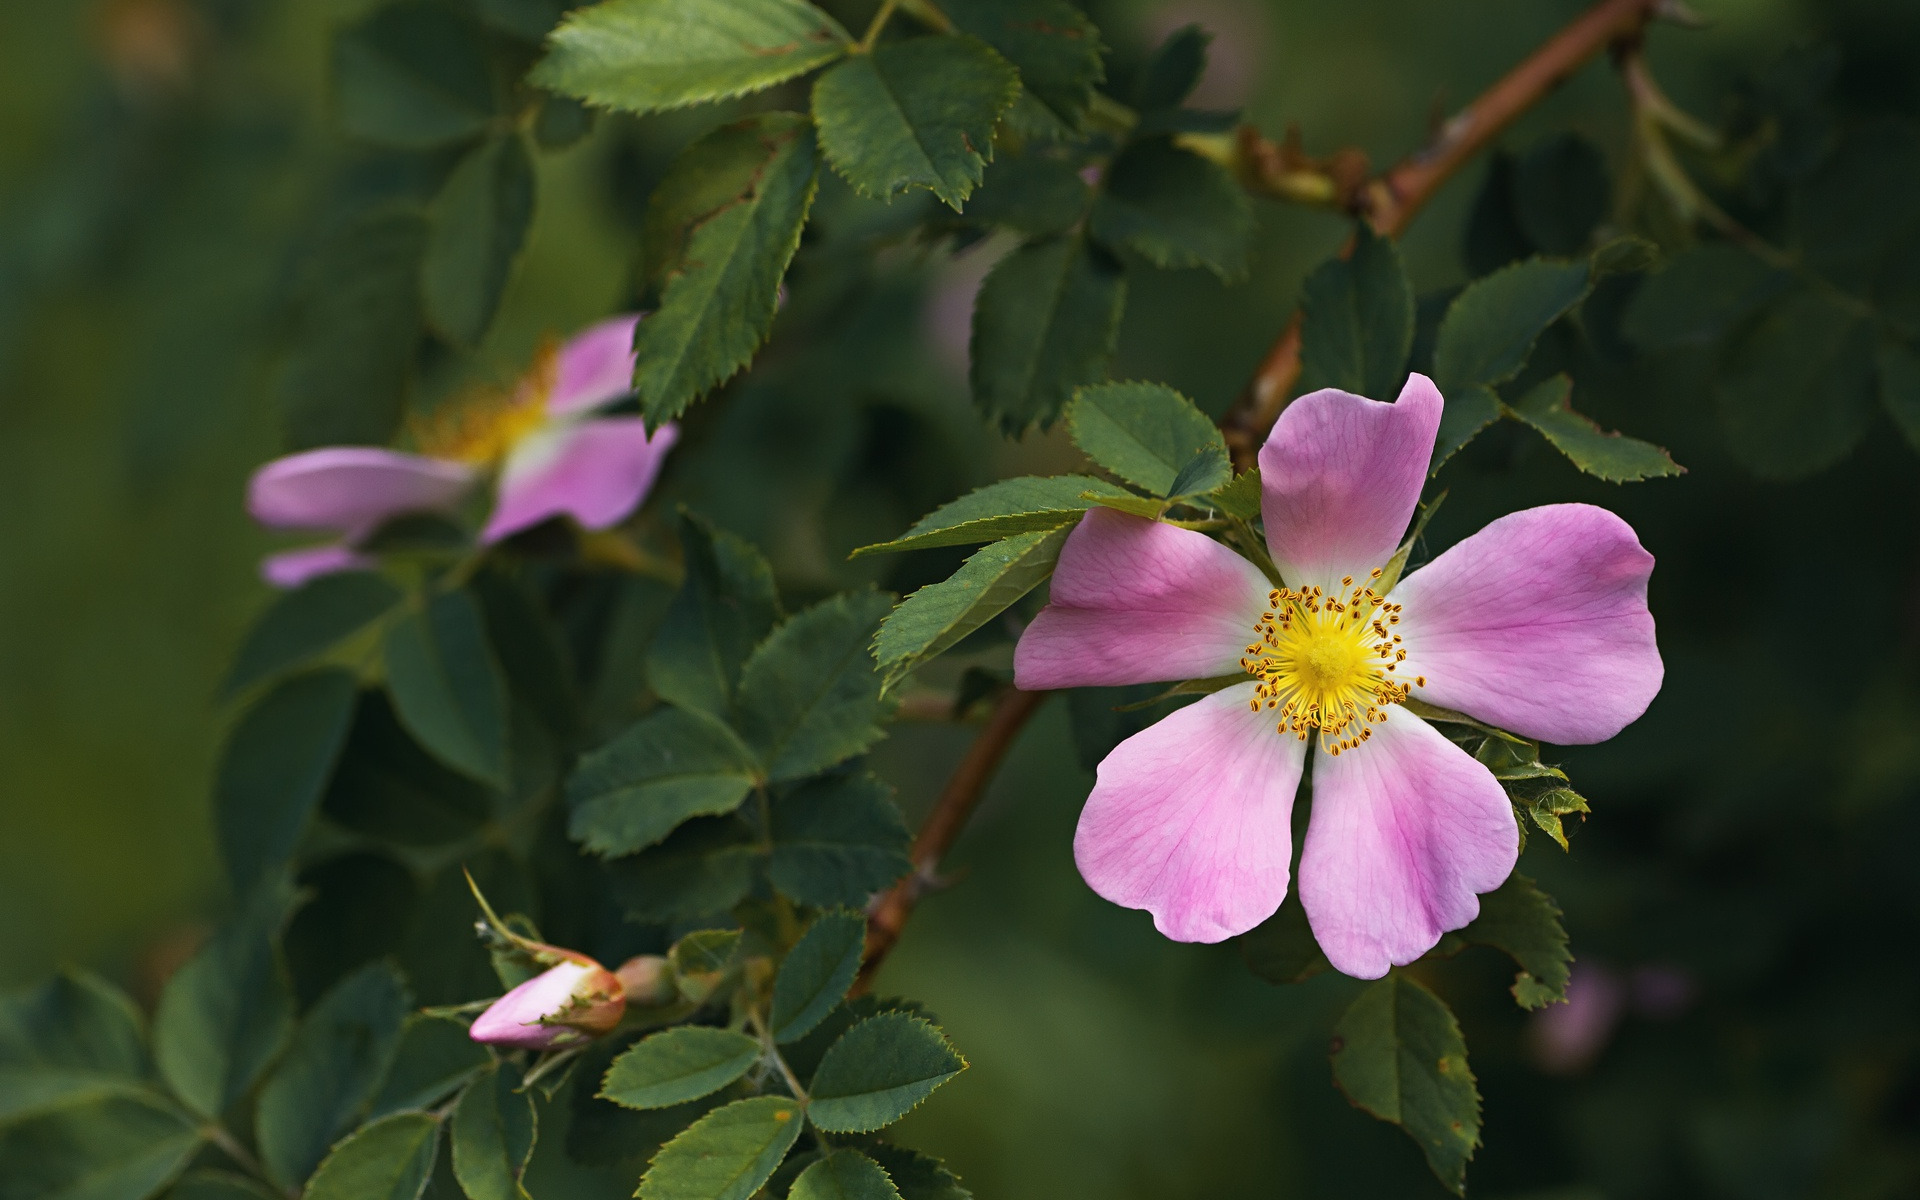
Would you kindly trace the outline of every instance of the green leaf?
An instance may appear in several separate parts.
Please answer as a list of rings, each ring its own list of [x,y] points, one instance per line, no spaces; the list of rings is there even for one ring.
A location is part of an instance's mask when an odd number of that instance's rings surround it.
[[[1791,273],[1769,266],[1742,249],[1722,242],[1695,246],[1672,258],[1662,270],[1642,282],[1627,307],[1622,326],[1624,334],[1644,348],[1657,349],[1679,345],[1710,343],[1793,282]]]
[[[637,1200],[747,1200],[764,1184],[796,1141],[804,1123],[800,1102],[786,1097],[763,1096],[734,1102],[704,1115],[659,1151],[639,1185]]]
[[[1662,448],[1606,430],[1569,407],[1572,382],[1565,374],[1558,374],[1538,384],[1510,410],[1516,418],[1541,433],[1583,472],[1616,483],[1683,474],[1682,470]]]
[[[1169,508],[1170,501],[1153,499],[1130,493],[1114,495],[1094,495],[1088,497],[1095,505],[1150,520],[1158,520]]]
[[[971,386],[976,405],[1005,432],[1014,436],[1033,426],[1049,427],[1078,388],[1097,381],[1105,372],[1115,344],[1126,295],[1126,276],[1119,262],[1078,234],[1026,243],[1001,259],[987,276],[977,299],[972,331]]]
[[[797,247],[817,188],[816,152],[810,121],[794,113],[765,113],[712,132],[677,159],[668,180],[687,170],[715,170],[721,158],[730,166],[723,175],[740,187],[692,226],[684,252],[666,284],[659,309],[636,329],[634,385],[649,421],[655,425],[678,416],[698,395],[725,381],[745,365],[767,336],[776,310],[780,281]]]
[[[814,86],[812,103],[822,154],[861,194],[883,200],[914,186],[929,189],[956,212],[979,183],[991,151],[994,127],[1018,93],[1019,79],[1014,69],[985,43],[967,36],[927,36],[884,42],[869,53],[854,54],[822,75]]]
[[[1008,608],[1049,577],[1073,526],[1065,526],[1015,535],[977,550],[951,578],[919,588],[886,617],[873,641],[873,656],[886,677],[888,686],[962,640]]]
[[[474,7],[482,22],[491,28],[533,42],[541,42],[560,20],[568,5],[566,0],[475,0]]]
[[[1273,916],[1237,939],[1244,962],[1255,976],[1278,985],[1295,984],[1332,968],[1313,935],[1303,907],[1294,891],[1290,891]]]
[[[1252,202],[1227,169],[1178,146],[1171,137],[1146,137],[1131,142],[1109,168],[1091,218],[1092,236],[1110,247],[1131,249],[1161,268],[1204,267],[1226,282],[1244,278],[1254,223]]]
[[[340,122],[349,133],[379,144],[412,149],[429,148],[478,136],[495,116],[496,94],[483,33],[468,18],[447,6],[417,1],[382,6],[336,37],[332,61],[334,93]]]
[[[1263,497],[1260,470],[1255,466],[1202,498],[1205,502],[1229,517],[1245,521],[1257,520],[1262,514]]]
[[[245,892],[263,875],[290,860],[325,789],[347,737],[357,694],[356,678],[348,671],[329,668],[291,677],[265,694],[242,716],[228,736],[214,782],[214,810],[221,855],[235,890]]]
[[[682,1026],[654,1034],[622,1053],[606,1072],[600,1096],[635,1110],[664,1108],[709,1095],[744,1075],[761,1057],[764,1049],[758,1040],[741,1032],[703,1026]]]
[[[465,590],[436,595],[423,611],[414,612],[390,629],[384,646],[388,689],[401,722],[420,744],[445,764],[497,789],[507,787],[507,694],[502,672],[487,639],[480,609]]]
[[[718,986],[738,963],[743,934],[740,930],[706,929],[687,933],[669,949],[668,957],[677,988],[687,1000],[698,1003],[713,995]]]
[[[760,90],[832,61],[845,53],[851,40],[835,19],[803,0],[733,0],[721,5],[708,0],[608,0],[570,13],[549,39],[549,53],[529,77],[531,83],[603,107],[643,113],[729,98]]]
[[[731,909],[752,889],[756,870],[765,850],[751,839],[741,822],[723,819],[695,819],[674,832],[665,842],[638,855],[609,864],[609,881],[614,898],[632,920],[653,923],[693,920]]]
[[[1880,397],[1883,407],[1914,449],[1920,452],[1920,354],[1911,346],[1889,338],[1881,340],[1877,360]]]
[[[480,606],[489,641],[498,658],[512,695],[537,711],[542,724],[563,740],[570,739],[580,726],[582,704],[571,654],[555,621],[540,598],[533,594],[532,580],[497,570],[482,570],[469,586]]]
[[[880,680],[867,651],[876,627],[891,607],[891,596],[866,591],[832,597],[790,618],[756,650],[745,666],[739,690],[739,728],[760,757],[770,781],[784,782],[812,775],[860,753],[884,735],[877,723],[890,706],[881,696]]]
[[[755,785],[756,763],[736,735],[719,721],[696,712],[668,707],[656,711],[606,746],[585,757],[565,788],[570,807],[569,834],[594,853],[609,857],[631,854],[661,842],[686,820],[696,816],[725,814],[739,807]]]
[[[364,571],[350,571],[321,576],[301,588],[281,594],[253,627],[237,654],[222,688],[223,697],[233,697],[251,686],[305,664],[377,620],[400,602],[402,593],[381,575]]]
[[[293,1025],[292,996],[274,943],[295,901],[293,891],[283,877],[271,875],[261,880],[238,912],[168,982],[161,995],[154,1023],[155,1054],[162,1075],[180,1099],[202,1116],[218,1119],[249,1090],[261,1073],[277,1055]]]
[[[322,1163],[303,1194],[303,1200],[418,1200],[432,1174],[439,1147],[440,1122],[433,1116],[418,1112],[401,1112],[365,1125],[336,1146]]]
[[[812,923],[783,960],[774,983],[769,1020],[772,1035],[777,1042],[787,1043],[807,1034],[844,999],[860,967],[865,947],[866,919],[861,913],[846,909],[824,913]]]
[[[1595,228],[1606,215],[1612,190],[1603,154],[1589,141],[1577,133],[1566,132],[1541,141],[1518,160],[1514,174],[1512,199],[1519,228],[1533,245],[1547,254],[1573,255],[1587,248]]]
[[[967,221],[984,225],[999,225],[1029,236],[1049,236],[1064,233],[1085,215],[1092,191],[1071,161],[1031,151],[1024,154],[1000,153],[986,172],[981,188],[971,197],[966,213]]]
[[[1135,83],[1133,99],[1135,108],[1144,114],[1179,109],[1197,86],[1205,71],[1208,47],[1213,36],[1198,25],[1187,25],[1169,35],[1139,72]]]
[[[0,1065],[0,1129],[32,1118],[113,1098],[142,1100],[156,1107],[166,1103],[161,1095],[139,1079],[94,1070],[52,1066],[13,1067]]]
[[[1569,788],[1557,787],[1543,791],[1522,805],[1534,824],[1553,839],[1566,852],[1571,848],[1563,826],[1563,818],[1576,814],[1584,815],[1590,811],[1587,800]]]
[[[1309,276],[1303,287],[1303,306],[1301,390],[1335,388],[1384,401],[1396,395],[1404,382],[1415,326],[1415,305],[1413,291],[1394,241],[1375,234],[1367,221],[1356,222],[1352,255],[1326,261]]]
[[[351,1129],[390,1067],[411,1002],[403,980],[392,966],[380,962],[363,967],[330,988],[301,1020],[286,1051],[265,1081],[258,1104],[255,1131],[261,1159],[272,1179],[284,1189],[296,1190],[305,1182],[336,1140]]]
[[[401,724],[385,692],[362,692],[353,723],[322,801],[322,810],[330,820],[355,833],[405,846],[442,846],[475,833],[494,811],[495,797],[487,788],[445,766],[421,748]]]
[[[1066,415],[1074,444],[1097,464],[1158,497],[1210,491],[1232,480],[1226,444],[1218,428],[1191,401],[1170,387],[1157,383],[1123,382],[1081,388]],[[1203,466],[1186,493],[1174,492],[1175,481],[1197,459]]]
[[[434,203],[422,277],[426,311],[435,328],[459,344],[476,345],[491,324],[532,221],[535,197],[535,171],[524,141],[516,132],[493,137],[468,152],[450,175]]]
[[[1420,1148],[1438,1179],[1457,1194],[1464,1194],[1466,1165],[1480,1141],[1480,1100],[1457,1022],[1444,1003],[1421,984],[1396,972],[1374,983],[1360,993],[1336,1024],[1333,1059],[1334,1079],[1350,1102],[1377,1117],[1401,1126]]]
[[[522,1180],[534,1148],[537,1132],[537,1116],[532,1094],[523,1089],[521,1069],[509,1063],[499,1063],[480,1074],[461,1095],[448,1132],[454,1174],[469,1200],[530,1200]]]
[[[1497,890],[1480,896],[1480,915],[1457,935],[1467,943],[1495,947],[1509,955],[1520,968],[1511,991],[1522,1008],[1535,1009],[1565,1000],[1572,958],[1558,905],[1531,880],[1516,872]]]
[[[138,1200],[163,1192],[202,1148],[203,1136],[176,1107],[114,1099],[52,1114],[8,1131],[0,1141],[0,1185],[6,1196],[39,1200]]]
[[[662,699],[718,717],[728,712],[741,669],[754,648],[772,631],[780,616],[780,605],[771,567],[751,544],[683,509],[679,529],[686,575],[647,654],[648,680]]]
[[[1589,264],[1534,258],[1503,268],[1468,285],[1450,305],[1439,327],[1434,354],[1435,381],[1450,406],[1456,393],[1478,385],[1496,385],[1510,380],[1524,367],[1540,334],[1581,302],[1591,289]]]
[[[335,444],[384,444],[397,432],[423,323],[419,276],[428,234],[426,221],[415,213],[389,212],[367,216],[331,231],[309,256],[290,348],[277,389],[288,441],[293,450]]]
[[[809,1165],[795,1181],[788,1194],[788,1200],[901,1200],[901,1194],[894,1185],[887,1171],[872,1159],[854,1150],[840,1149]]]
[[[1083,498],[1087,492],[1120,494],[1120,488],[1090,476],[1068,475],[1044,477],[1020,477],[991,483],[935,510],[895,540],[857,549],[851,557],[993,541],[1016,534],[1050,530],[1075,523],[1094,503]]]
[[[884,1143],[877,1143],[867,1148],[867,1152],[884,1167],[903,1200],[973,1200],[973,1194],[937,1159],[916,1151]]]
[[[1838,298],[1808,288],[1785,295],[1749,321],[1724,343],[1714,386],[1722,428],[1735,457],[1757,476],[1771,481],[1804,478],[1839,461],[1855,446],[1869,425],[1876,396],[1873,323]]]
[[[284,1196],[260,1181],[235,1173],[204,1168],[197,1168],[186,1173],[166,1194],[167,1200],[284,1200]]]
[[[1436,444],[1429,471],[1430,475],[1437,473],[1449,458],[1481,431],[1500,418],[1503,407],[1496,392],[1487,385],[1462,386],[1444,396],[1444,409],[1436,437]]]
[[[889,785],[868,772],[854,775],[813,779],[775,798],[772,807],[773,847],[768,876],[778,890],[804,905],[863,907],[872,894],[894,883],[912,868],[906,853],[911,837]]]
[[[470,1040],[465,1024],[446,1018],[415,1014],[406,1021],[390,1068],[370,1110],[373,1117],[383,1116],[401,1109],[429,1109],[460,1088],[492,1061],[486,1048]]]
[[[24,1070],[36,1068],[71,1072],[76,1077],[95,1076],[142,1080],[151,1074],[144,1023],[132,1000],[112,985],[83,969],[64,967],[40,985],[0,994],[0,1067]]]
[[[940,1086],[968,1066],[937,1028],[924,1019],[901,1012],[885,1012],[857,1023],[828,1049],[812,1079],[808,1115],[815,1125],[829,1132],[851,1133],[877,1130],[903,1117]]]
[[[1028,93],[1068,130],[1079,130],[1092,100],[1094,87],[1104,79],[1103,48],[1096,27],[1076,6],[1063,0],[952,0],[941,8],[959,29],[988,43],[1016,68]]]

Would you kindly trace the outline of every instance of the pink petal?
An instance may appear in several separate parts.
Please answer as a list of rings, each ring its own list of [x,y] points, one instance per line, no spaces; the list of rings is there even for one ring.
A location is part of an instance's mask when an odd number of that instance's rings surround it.
[[[388,519],[406,513],[450,510],[460,503],[478,476],[465,464],[375,447],[343,446],[317,449],[277,459],[259,468],[249,483],[247,509],[257,522],[275,528],[335,530],[355,539],[371,532]]]
[[[1425,722],[1397,707],[1384,722],[1374,723],[1370,740],[1336,757],[1322,753],[1316,760],[1311,814],[1300,865],[1300,896],[1316,939],[1334,967],[1357,978],[1379,978],[1393,965],[1412,962],[1436,944],[1442,934],[1469,924],[1479,914],[1478,894],[1497,888],[1511,873],[1518,855],[1518,831],[1510,801],[1489,771]]]
[[[1287,584],[1296,588],[1315,584],[1333,592],[1345,575],[1362,578],[1388,561],[1408,526],[1424,483],[1443,406],[1441,396],[1429,378],[1413,373],[1394,404],[1382,403],[1330,388],[1296,398],[1283,413],[1259,454],[1263,491],[1263,514],[1269,546]]]
[[[1081,519],[1064,546],[1052,580],[1050,601],[1023,633],[1015,652],[1016,686],[1030,690],[1184,680],[1237,673],[1256,621],[1263,615],[1271,584],[1252,563],[1201,533],[1097,507]]]
[[[284,589],[295,589],[320,576],[351,570],[370,570],[376,566],[375,560],[344,543],[332,543],[273,554],[262,560],[260,570],[263,580],[272,586]]]
[[[481,536],[489,544],[554,516],[569,515],[588,529],[605,528],[618,522],[635,510],[653,485],[666,454],[677,438],[677,428],[664,425],[649,439],[642,417],[617,417],[549,427],[523,440],[510,454],[501,471],[496,506]]]
[[[581,1040],[586,1034],[604,1032],[620,1019],[613,998],[622,996],[619,980],[596,963],[565,961],[518,985],[485,1010],[470,1026],[470,1037],[477,1042],[519,1048],[540,1049]],[[624,998],[620,998],[617,1007],[624,1010]]]
[[[641,316],[631,313],[596,323],[572,337],[559,351],[554,388],[547,400],[546,409],[552,415],[570,415],[593,409],[632,390],[634,332]]]
[[[1177,711],[1116,747],[1098,767],[1097,781],[1081,814],[1074,842],[1075,860],[1092,890],[1116,904],[1150,911],[1161,934],[1178,941],[1217,942],[1247,931],[1273,915],[1287,892],[1291,847],[1290,813],[1305,759],[1306,742],[1276,732],[1274,720],[1248,710],[1255,686],[1251,683],[1225,688]]]
[[[1533,508],[1500,518],[1404,579],[1391,598],[1404,606],[1399,628],[1409,657],[1395,672],[1403,680],[1424,674],[1428,683],[1415,691],[1420,698],[1531,737],[1567,745],[1605,741],[1643,713],[1662,684],[1663,668],[1647,603],[1647,585],[1654,561],[1625,522],[1606,510],[1579,503]]]

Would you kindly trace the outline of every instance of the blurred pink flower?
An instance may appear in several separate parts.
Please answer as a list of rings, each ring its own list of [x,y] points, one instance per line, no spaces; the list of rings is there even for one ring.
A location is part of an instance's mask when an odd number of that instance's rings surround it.
[[[1015,649],[1016,684],[1029,690],[1243,676],[1118,745],[1101,764],[1075,834],[1075,860],[1092,889],[1113,902],[1150,911],[1160,932],[1179,941],[1215,942],[1250,930],[1276,911],[1289,886],[1291,810],[1311,746],[1317,742],[1312,811],[1300,864],[1300,896],[1317,940],[1338,970],[1367,979],[1415,959],[1479,913],[1478,895],[1500,886],[1515,865],[1519,837],[1510,800],[1486,767],[1401,704],[1410,694],[1530,737],[1568,744],[1604,741],[1643,713],[1664,675],[1645,594],[1653,560],[1618,516],[1585,504],[1554,505],[1506,515],[1391,587],[1390,599],[1374,590],[1418,503],[1444,402],[1431,381],[1415,374],[1392,405],[1329,389],[1298,398],[1284,413],[1260,454],[1266,541],[1287,587],[1274,588],[1254,564],[1199,532],[1096,507],[1070,534],[1053,577],[1051,597]]]
[[[1627,991],[1618,975],[1603,965],[1583,961],[1572,966],[1565,1003],[1550,1005],[1533,1015],[1526,1032],[1534,1060],[1541,1070],[1554,1074],[1577,1074],[1593,1064],[1610,1039],[1623,1011]]]

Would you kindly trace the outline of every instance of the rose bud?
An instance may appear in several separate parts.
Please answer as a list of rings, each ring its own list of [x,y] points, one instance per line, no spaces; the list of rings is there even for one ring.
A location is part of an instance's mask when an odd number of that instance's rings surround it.
[[[659,1007],[678,1000],[678,992],[669,960],[660,955],[639,955],[626,961],[614,973],[622,985],[627,1003],[643,1007]]]
[[[481,1013],[469,1030],[475,1042],[525,1049],[547,1049],[574,1044],[608,1033],[619,1023],[626,1006],[625,989],[619,977],[585,955],[563,952],[565,960],[515,987]]]

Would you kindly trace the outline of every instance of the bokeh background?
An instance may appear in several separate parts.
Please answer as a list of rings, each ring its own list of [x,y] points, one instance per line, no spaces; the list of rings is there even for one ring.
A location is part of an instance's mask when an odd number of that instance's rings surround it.
[[[1589,414],[1670,449],[1689,474],[1618,489],[1584,477],[1523,429],[1499,427],[1448,468],[1436,548],[1524,504],[1587,499],[1622,511],[1659,559],[1652,597],[1670,677],[1648,717],[1612,744],[1562,756],[1595,810],[1567,855],[1537,837],[1522,862],[1568,909],[1580,1003],[1542,1025],[1506,1001],[1509,966],[1476,950],[1434,976],[1461,1014],[1486,1099],[1486,1145],[1469,1180],[1486,1197],[1890,1197],[1920,1193],[1920,459],[1886,420],[1843,465],[1799,484],[1757,483],[1723,451],[1698,356],[1636,356],[1570,343]],[[253,568],[270,543],[239,507],[246,473],[280,448],[271,388],[294,272],[352,153],[329,128],[325,64],[330,32],[367,7],[353,0],[116,0],[0,7],[0,986],[24,983],[64,960],[100,968],[146,998],[222,897],[205,795],[226,719],[215,688],[244,627],[269,599]],[[1022,740],[955,855],[957,886],[925,902],[882,981],[937,1011],[974,1068],[902,1127],[902,1139],[948,1157],[980,1197],[1439,1196],[1405,1136],[1348,1107],[1328,1079],[1326,1033],[1353,985],[1328,977],[1282,991],[1251,978],[1232,947],[1175,947],[1087,891],[1070,864],[1070,830],[1092,776],[1076,760],[1064,703],[1051,704]],[[843,336],[883,350],[847,379],[778,371],[705,409],[664,488],[763,543],[798,594],[857,579],[843,549],[891,534],[932,505],[1000,473],[1071,468],[1076,455],[1057,435],[1009,445],[981,429],[964,397],[965,316],[994,246],[959,257],[903,250],[885,288],[851,311]],[[1219,35],[1198,103],[1246,110],[1268,132],[1297,121],[1314,152],[1352,143],[1388,162],[1583,7],[1577,0],[1118,0],[1091,4],[1121,78],[1165,33],[1195,20]],[[643,200],[670,153],[711,114],[602,122],[582,144],[540,159],[541,211],[486,354],[514,362],[544,333],[575,327],[626,302]],[[1920,8],[1905,0],[1696,0],[1706,28],[1655,30],[1651,60],[1676,100],[1715,119],[1744,80],[1835,46],[1840,116],[1920,115]],[[1265,205],[1252,280],[1228,289],[1199,272],[1138,274],[1115,376],[1167,379],[1216,413],[1227,406],[1344,227],[1326,215]],[[1618,161],[1628,144],[1620,85],[1604,63],[1590,66],[1504,139],[1513,151],[1573,127]],[[1464,279],[1463,238],[1482,168],[1452,183],[1403,243],[1417,289],[1434,292]],[[878,759],[911,814],[925,807],[969,733],[934,727],[900,733]],[[821,219],[859,207],[828,189]]]

